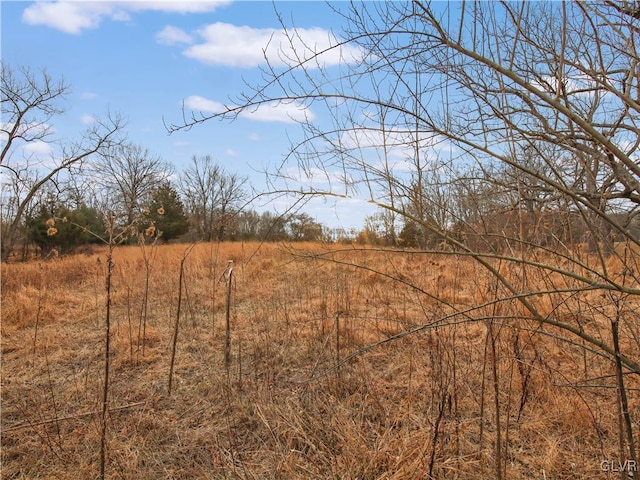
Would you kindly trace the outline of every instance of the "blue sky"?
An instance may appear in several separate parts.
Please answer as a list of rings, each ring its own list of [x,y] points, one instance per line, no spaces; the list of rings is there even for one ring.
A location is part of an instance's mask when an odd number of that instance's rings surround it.
[[[78,137],[94,116],[103,116],[107,110],[120,113],[127,119],[126,133],[131,141],[148,148],[182,170],[193,155],[210,155],[229,171],[248,176],[256,189],[265,189],[264,170],[280,164],[288,150],[289,138],[300,136],[300,128],[290,119],[299,115],[315,116],[313,110],[297,110],[291,106],[278,109],[261,109],[232,123],[211,121],[187,131],[168,135],[163,122],[179,122],[183,103],[195,110],[214,111],[246,88],[245,82],[252,84],[259,81],[264,49],[269,41],[275,46],[281,28],[271,1],[142,1],[0,2],[2,29],[2,61],[13,67],[25,66],[37,71],[43,68],[54,78],[63,77],[71,87],[65,106],[66,114],[53,122],[57,137]],[[330,29],[339,32],[340,26],[324,2],[302,2],[286,1],[275,5],[287,21],[293,20],[309,44],[320,44],[330,37]],[[373,207],[364,200],[351,199],[343,201],[314,201],[305,207],[306,211],[329,227],[361,227],[364,216],[373,212]],[[285,206],[280,200],[271,206],[280,212]],[[279,61],[273,48],[268,54],[272,61]],[[40,145],[41,154],[46,154],[47,145]]]

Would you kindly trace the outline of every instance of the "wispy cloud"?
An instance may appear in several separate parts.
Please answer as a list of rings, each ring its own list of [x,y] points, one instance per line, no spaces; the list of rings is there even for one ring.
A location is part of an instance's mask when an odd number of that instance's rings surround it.
[[[172,26],[166,26],[165,28],[156,34],[156,41],[160,44],[165,45],[188,44],[194,43],[192,36],[187,33],[183,30],[179,28]]]
[[[393,130],[388,126],[386,130],[382,130],[375,125],[368,129],[366,128],[347,130],[341,134],[339,140],[340,147],[348,150],[359,151],[363,154],[367,153],[368,159],[374,158],[378,160],[380,168],[390,168],[395,171],[413,171],[416,167],[416,146],[415,133],[408,130]],[[453,150],[452,144],[443,137],[436,135],[430,135],[422,134],[418,143],[421,160],[428,160],[437,158],[440,154],[450,154]]]
[[[220,113],[224,111],[225,107],[222,103],[211,100],[204,97],[194,95],[186,98],[184,103],[186,107],[193,111],[200,111],[210,113]]]
[[[290,101],[292,102],[275,102],[263,104],[251,109],[240,111],[239,116],[244,118],[266,122],[273,122],[294,123],[302,121],[312,121],[315,117],[313,112],[306,106],[298,102]],[[219,102],[199,96],[189,96],[184,102],[186,107],[193,111],[208,113],[222,113],[235,107],[232,105],[226,106]]]
[[[238,156],[238,152],[236,150],[229,148],[224,151],[224,155],[228,157],[236,157]]]
[[[87,29],[97,28],[105,17],[114,21],[130,21],[130,13],[144,11],[158,11],[174,13],[199,13],[210,12],[231,2],[227,0],[174,1],[162,0],[158,1],[146,0],[122,1],[99,1],[65,0],[67,1],[43,2],[37,2],[27,7],[23,13],[23,22],[34,25],[44,25],[71,34],[78,34]]]
[[[83,100],[92,100],[98,97],[98,94],[97,94],[93,92],[88,92],[88,91],[80,94],[80,99]]]
[[[53,149],[52,151],[51,145],[43,141],[39,141],[30,142],[26,144],[22,147],[22,151],[25,158],[34,158],[38,160],[45,158],[49,158],[51,156]]]
[[[294,167],[286,169],[286,177],[291,180],[299,184],[318,189],[328,189],[331,185],[336,186],[344,185],[346,183],[352,183],[353,179],[349,176],[345,176],[344,172],[338,171],[328,171],[318,168],[302,169]]]
[[[82,124],[86,125],[93,124],[96,120],[94,116],[87,114],[85,114],[81,116],[80,120]]]
[[[339,40],[329,31],[321,28],[301,28],[289,30],[270,28],[255,28],[248,26],[239,26],[227,23],[218,22],[206,26],[194,33],[199,38],[183,52],[185,56],[206,64],[245,68],[268,64],[274,67],[286,66],[309,60],[307,65],[309,68],[353,62],[363,56],[362,51],[353,46],[341,45]],[[167,27],[159,34],[163,39],[168,28],[176,27]]]
[[[25,138],[28,137],[34,138],[35,137],[43,138],[55,132],[55,131],[52,125],[46,123],[30,122],[23,122],[19,124],[15,135]],[[5,142],[10,132],[14,129],[15,123],[9,122],[0,122],[0,139]]]
[[[302,121],[310,121],[314,119],[314,114],[304,105],[298,102],[289,102],[285,103],[275,103],[263,104],[252,110],[246,110],[241,113],[240,116],[259,121],[272,122],[294,123]]]

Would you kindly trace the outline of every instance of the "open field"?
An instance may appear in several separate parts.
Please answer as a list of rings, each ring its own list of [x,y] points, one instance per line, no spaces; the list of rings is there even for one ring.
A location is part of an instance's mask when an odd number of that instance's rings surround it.
[[[144,251],[138,246],[116,248],[112,281],[110,355],[105,478],[122,479],[322,479],[497,478],[610,479],[605,461],[623,461],[629,457],[620,450],[620,419],[613,361],[577,337],[533,319],[479,264],[463,256],[306,244],[294,246],[226,243],[196,245],[184,261],[183,289],[179,292],[179,272],[186,245],[149,247]],[[105,338],[105,251],[45,261],[2,265],[2,479],[70,479],[99,477]],[[614,298],[599,291],[576,291],[567,276],[532,268],[528,271],[503,270],[513,283],[533,285],[538,293],[529,299],[546,318],[571,325],[609,345],[609,320],[620,317],[621,350],[638,359],[638,298]],[[227,283],[222,275],[230,259],[234,260],[230,308],[231,350],[229,369],[225,368],[225,318]],[[640,403],[638,375],[630,374],[625,379],[631,417],[637,423]],[[174,337],[176,342],[172,389],[168,391]],[[608,268],[623,270],[612,260]]]

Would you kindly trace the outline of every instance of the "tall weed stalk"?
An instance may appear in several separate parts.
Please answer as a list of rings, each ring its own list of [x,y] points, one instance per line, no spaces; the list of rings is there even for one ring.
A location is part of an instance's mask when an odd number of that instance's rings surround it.
[[[225,320],[225,333],[224,356],[224,360],[227,377],[229,381],[231,356],[231,327],[230,323],[231,311],[231,303],[233,279],[233,261],[229,259],[227,268],[223,274],[223,277],[227,284],[226,295]]]
[[[107,221],[108,242],[107,259],[106,258],[107,271],[105,283],[106,299],[105,303],[106,309],[104,330],[105,338],[104,363],[104,370],[101,417],[100,454],[100,479],[104,480],[107,458],[107,426],[110,362],[110,342],[112,287],[112,277],[114,264],[113,259],[113,255],[116,243],[116,239],[114,233],[115,224],[113,214],[109,213]]]
[[[172,345],[172,350],[170,364],[168,384],[168,395],[171,395],[174,369],[179,329],[179,325],[181,313],[183,287],[184,281],[184,273],[185,263],[188,256],[195,244],[191,244],[184,252],[180,264],[178,292],[178,299],[176,317],[173,334]]]
[[[138,236],[138,242],[141,248],[145,269],[145,279],[142,305],[138,330],[138,351],[141,351],[142,357],[145,357],[146,335],[146,331],[148,315],[149,286],[152,261],[155,256],[158,236],[155,236],[151,246],[151,254],[148,254],[145,235],[141,233]]]

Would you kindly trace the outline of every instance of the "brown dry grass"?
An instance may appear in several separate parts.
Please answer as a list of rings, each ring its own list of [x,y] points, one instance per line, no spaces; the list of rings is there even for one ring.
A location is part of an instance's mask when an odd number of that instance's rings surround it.
[[[116,248],[113,301],[112,375],[108,437],[108,478],[136,479],[309,478],[387,479],[426,478],[431,465],[434,478],[482,479],[495,477],[496,416],[490,351],[487,347],[487,319],[494,319],[503,453],[506,478],[606,478],[600,467],[602,459],[618,459],[616,399],[610,362],[556,337],[562,333],[527,319],[517,302],[489,303],[501,293],[480,266],[465,258],[363,249],[341,249],[320,245],[284,246],[235,243],[197,245],[186,261],[185,286],[172,396],[167,396],[171,341],[177,306],[178,269],[185,246],[159,246],[152,262],[146,350],[142,357],[138,335],[144,288],[144,263],[139,246]],[[2,478],[96,479],[99,461],[104,309],[104,251],[93,254],[2,266]],[[567,299],[558,293],[533,297],[540,312],[574,322],[583,320],[585,329],[608,340],[605,320],[611,305],[589,292]],[[232,369],[227,379],[223,361],[225,284],[219,281],[229,259],[234,259]],[[368,344],[444,318],[446,322],[384,344],[361,355],[344,359]],[[558,288],[565,278],[532,270],[526,280],[544,289]],[[628,300],[626,331],[635,332],[638,304]],[[638,381],[629,375],[630,399],[636,420]],[[455,313],[485,302],[489,304],[465,314]],[[632,334],[625,336],[625,348],[633,348]],[[519,273],[502,267],[517,282]]]

